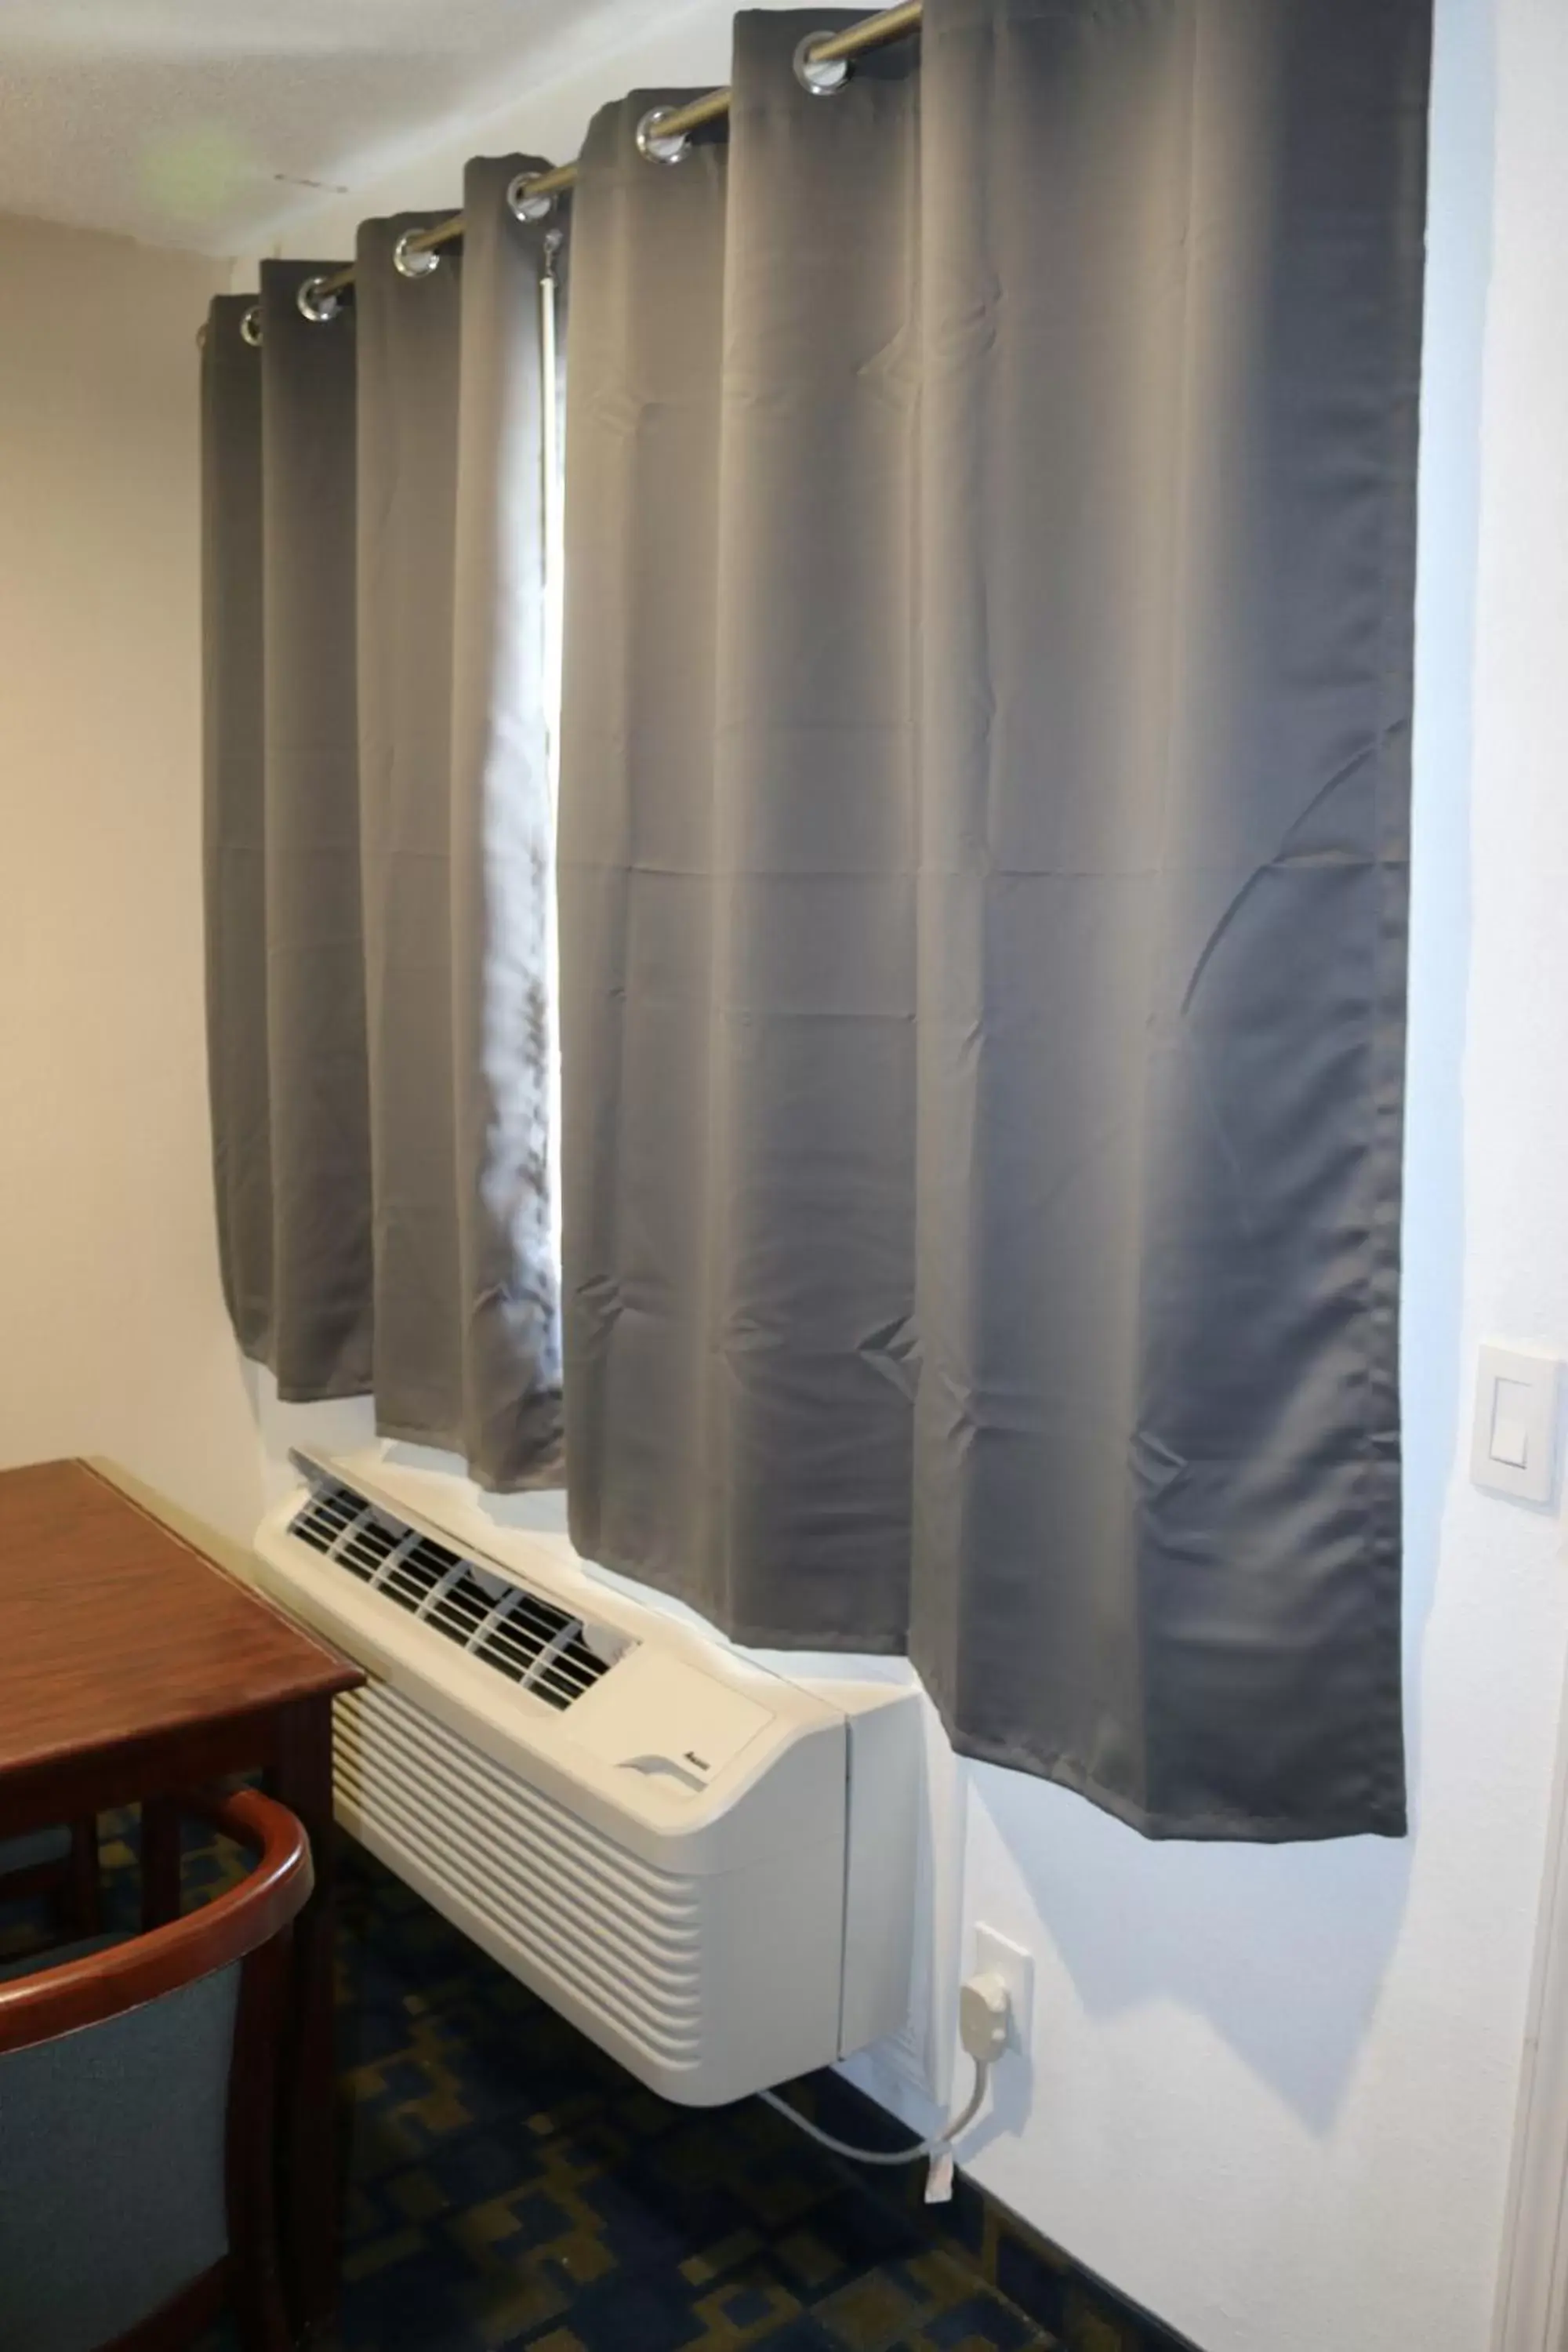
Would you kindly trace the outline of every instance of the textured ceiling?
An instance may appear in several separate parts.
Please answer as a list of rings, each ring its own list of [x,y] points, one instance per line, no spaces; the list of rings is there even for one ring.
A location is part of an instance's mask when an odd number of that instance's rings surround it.
[[[616,24],[649,13],[626,0],[572,5],[572,0],[0,0],[0,209],[226,255],[254,249],[291,215],[321,202],[321,191],[360,182],[507,100],[538,71],[559,69],[613,36]]]

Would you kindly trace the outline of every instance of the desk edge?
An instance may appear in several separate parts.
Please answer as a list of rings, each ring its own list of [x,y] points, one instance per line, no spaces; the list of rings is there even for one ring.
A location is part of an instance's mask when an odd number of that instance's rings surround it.
[[[302,1697],[357,1688],[366,1679],[363,1669],[289,1613],[280,1609],[256,1576],[250,1548],[231,1540],[105,1456],[77,1457],[82,1468],[116,1492],[199,1559],[239,1587],[244,1593],[311,1646],[322,1661],[323,1673],[296,1695]]]

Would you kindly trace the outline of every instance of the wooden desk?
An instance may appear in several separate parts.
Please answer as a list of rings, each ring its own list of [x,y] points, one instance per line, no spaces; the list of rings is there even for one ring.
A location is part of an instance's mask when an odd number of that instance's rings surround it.
[[[330,2316],[335,2298],[341,2187],[335,2133],[331,1927],[335,1845],[331,1804],[331,1698],[364,1680],[361,1672],[234,1580],[206,1553],[100,1472],[82,1462],[59,1462],[0,1472],[0,1838],[141,1801],[150,1801],[145,1885],[150,1921],[178,1908],[178,1853],[168,1812],[155,1802],[240,1771],[261,1769],[268,1790],[300,1817],[312,1841],[317,1887],[295,1930],[294,1991],[281,2116],[282,2232],[291,2317],[306,2332]]]

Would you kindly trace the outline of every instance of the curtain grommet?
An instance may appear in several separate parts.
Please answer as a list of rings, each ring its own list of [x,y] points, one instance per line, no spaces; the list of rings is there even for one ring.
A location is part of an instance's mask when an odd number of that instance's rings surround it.
[[[818,43],[833,38],[832,34],[825,28],[807,34],[797,46],[794,57],[794,70],[796,80],[808,94],[818,97],[831,96],[841,90],[850,79],[850,65],[847,58],[818,59],[813,54]]]
[[[637,151],[644,160],[673,165],[683,160],[689,149],[689,139],[683,133],[669,135],[661,132],[659,126],[672,118],[678,110],[668,106],[659,106],[651,110],[642,117],[637,127],[636,141]]]
[[[239,324],[240,338],[248,348],[257,349],[260,347],[262,341],[260,309],[259,303],[251,303],[242,314]]]
[[[428,277],[439,268],[441,257],[438,251],[416,247],[414,240],[424,232],[409,229],[399,236],[393,249],[393,267],[401,277],[411,280]]]
[[[341,307],[341,298],[337,293],[324,291],[328,280],[323,277],[313,277],[301,282],[297,291],[296,303],[300,315],[311,324],[326,323],[336,316]]]
[[[536,182],[545,175],[542,173],[521,173],[511,181],[507,190],[506,204],[515,218],[522,223],[534,224],[548,218],[554,210],[556,197],[549,192],[539,194],[532,193]]]

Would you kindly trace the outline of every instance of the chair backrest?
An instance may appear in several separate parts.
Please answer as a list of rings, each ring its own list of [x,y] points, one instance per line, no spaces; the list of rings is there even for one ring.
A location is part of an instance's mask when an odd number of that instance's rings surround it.
[[[247,2305],[256,2342],[286,2341],[277,2288],[271,2173],[275,2064],[283,2009],[289,1927],[312,1889],[311,1854],[302,1824],[275,1801],[249,1790],[201,1810],[225,1833],[259,1852],[247,1875],[204,1908],[158,1929],[0,1984],[0,2352],[96,2352],[132,2335],[150,2343],[185,2341],[232,2299]]]

